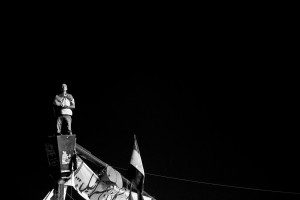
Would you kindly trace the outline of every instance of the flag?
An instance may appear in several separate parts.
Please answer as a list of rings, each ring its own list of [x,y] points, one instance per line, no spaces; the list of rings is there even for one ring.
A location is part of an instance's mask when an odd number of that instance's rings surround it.
[[[112,182],[117,177],[116,172],[112,167],[108,166],[107,169],[109,169],[106,175],[101,175],[97,174],[79,157],[77,157],[77,169],[73,172],[71,177],[65,184],[65,186],[69,186],[73,187],[82,198],[86,200],[106,200],[110,199],[111,200],[125,200],[129,194],[126,193],[117,186],[120,184]],[[109,178],[106,177],[109,176]]]
[[[142,195],[144,188],[144,183],[145,175],[143,166],[139,149],[138,145],[135,134],[134,137],[134,146],[131,157],[130,164],[127,171],[126,176],[126,177],[137,190],[138,198],[138,200],[143,200],[143,196]]]

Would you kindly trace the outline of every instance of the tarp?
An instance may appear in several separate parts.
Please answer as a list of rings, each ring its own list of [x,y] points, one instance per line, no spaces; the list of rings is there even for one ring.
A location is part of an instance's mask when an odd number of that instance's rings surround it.
[[[65,188],[68,186],[72,186],[84,199],[89,200],[127,200],[129,195],[129,190],[126,188],[120,188],[115,184],[105,178],[100,177],[91,170],[83,161],[83,160],[77,157],[77,169],[73,172],[71,177],[65,184]],[[132,192],[133,200],[137,200],[137,193]],[[152,199],[146,196],[143,196],[145,200],[150,200]],[[50,194],[47,199],[43,200],[52,200],[51,197],[49,199]],[[53,190],[52,193],[53,196]]]

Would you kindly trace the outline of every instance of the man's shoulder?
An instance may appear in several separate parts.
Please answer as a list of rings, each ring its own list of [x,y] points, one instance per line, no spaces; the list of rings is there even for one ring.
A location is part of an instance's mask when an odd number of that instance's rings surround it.
[[[72,94],[67,93],[67,98],[72,99],[74,99],[72,95]]]
[[[54,97],[57,98],[62,98],[63,96],[62,92],[61,94],[58,94]]]

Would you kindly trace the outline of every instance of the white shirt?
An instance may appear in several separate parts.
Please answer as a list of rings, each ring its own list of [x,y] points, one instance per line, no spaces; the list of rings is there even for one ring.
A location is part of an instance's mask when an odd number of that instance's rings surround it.
[[[60,96],[56,97],[60,100],[62,106],[70,106],[72,102],[72,104],[76,103],[74,102],[74,98],[72,98],[71,102],[68,98],[64,97],[58,97]],[[62,108],[61,110],[61,114],[66,115],[72,115],[72,110],[69,108]]]

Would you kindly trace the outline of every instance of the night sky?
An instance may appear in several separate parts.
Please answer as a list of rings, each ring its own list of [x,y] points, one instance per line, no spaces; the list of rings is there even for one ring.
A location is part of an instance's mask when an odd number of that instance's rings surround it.
[[[8,49],[12,54],[7,65],[9,82],[5,82],[4,87],[9,90],[6,96],[15,104],[2,106],[9,111],[7,118],[12,123],[8,140],[12,141],[13,154],[9,154],[11,170],[17,171],[17,181],[13,186],[19,192],[13,193],[34,200],[41,200],[53,187],[53,182],[49,176],[48,165],[44,148],[44,139],[55,132],[56,125],[52,107],[53,98],[60,92],[61,83],[66,83],[76,102],[73,119],[73,133],[77,135],[77,143],[86,148],[103,161],[119,170],[123,175],[128,167],[133,146],[133,133],[136,134],[146,175],[145,180],[145,191],[159,200],[178,199],[194,200],[219,199],[299,199],[300,195],[242,189],[214,185],[205,183],[299,193],[299,117],[299,79],[295,70],[288,68],[288,60],[276,50],[278,46],[262,31],[249,33],[247,28],[231,32],[232,27],[219,24],[192,26],[186,23],[175,24],[165,20],[158,24],[150,24],[133,32],[130,25],[126,26],[119,24],[112,24],[113,29],[97,30],[88,25],[78,32],[77,26],[66,32],[67,27],[61,26],[62,32],[45,28],[37,32],[20,37],[15,33],[14,43]],[[19,71],[14,66],[23,66]],[[202,31],[195,32],[200,27]]]
[[[286,87],[293,84],[293,79],[288,83],[281,84],[277,80],[282,78],[278,71],[276,80],[268,78],[272,71],[244,71],[230,75],[223,71],[195,70],[189,71],[183,68],[166,70],[148,68],[144,70],[106,69],[100,68],[96,71],[91,71],[80,74],[71,73],[69,77],[52,77],[48,78],[31,76],[29,81],[17,87],[20,95],[30,94],[23,103],[19,117],[20,123],[16,128],[18,138],[16,144],[22,148],[20,160],[25,173],[19,174],[27,184],[18,183],[18,187],[33,199],[42,199],[53,186],[52,180],[49,175],[43,141],[47,135],[55,132],[55,121],[53,116],[52,103],[55,94],[59,92],[61,83],[67,83],[70,93],[74,96],[76,103],[73,119],[73,131],[77,136],[77,143],[86,148],[103,161],[114,167],[127,169],[133,146],[133,133],[136,134],[146,175],[145,180],[145,190],[158,199],[256,199],[263,197],[287,199],[296,195],[237,189],[180,180],[174,178],[203,182],[244,187],[295,192],[299,192],[299,186],[293,183],[299,178],[299,164],[297,163],[299,148],[296,137],[298,133],[296,125],[296,107],[294,94]],[[150,175],[153,174],[170,177],[175,179]],[[118,169],[123,175],[125,170]]]

